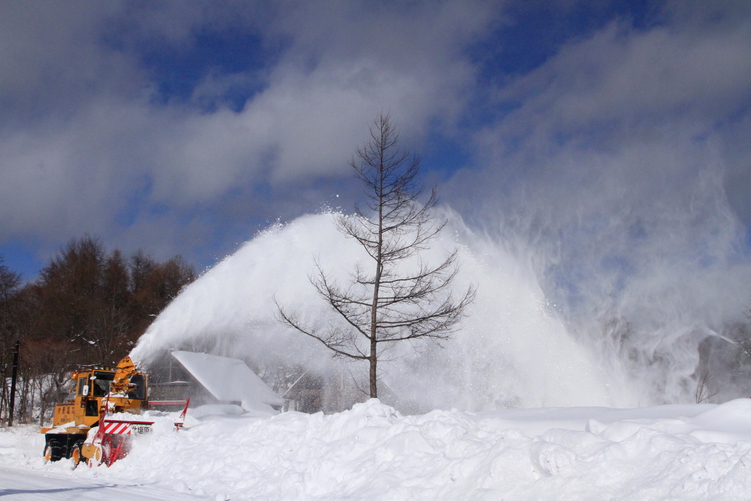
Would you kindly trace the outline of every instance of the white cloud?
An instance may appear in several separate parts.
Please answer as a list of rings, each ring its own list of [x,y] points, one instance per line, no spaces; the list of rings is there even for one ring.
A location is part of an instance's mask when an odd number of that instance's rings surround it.
[[[634,127],[645,121],[651,125],[669,123],[678,119],[698,120],[708,125],[734,111],[739,104],[751,98],[751,60],[748,56],[748,48],[751,44],[751,32],[746,24],[724,33],[687,34],[676,28],[662,27],[643,32],[633,30],[614,23],[584,42],[569,45],[541,68],[522,78],[499,93],[499,99],[521,102],[522,107],[508,118],[509,129],[535,130],[563,134],[586,133],[599,126],[615,123]]]
[[[734,173],[751,163],[747,148],[745,160],[721,145],[738,143],[738,134],[747,129],[738,117],[748,116],[751,99],[751,32],[748,22],[738,22],[726,30],[707,29],[698,32],[695,26],[668,24],[639,32],[614,22],[585,40],[571,43],[538,69],[499,90],[498,97],[501,102],[516,103],[517,107],[478,136],[478,145],[491,166],[503,166],[497,173],[532,190],[546,185],[540,201],[558,217],[579,213],[583,207],[590,207],[589,213],[598,213],[605,204],[618,200],[641,207],[654,207],[658,200],[684,195],[692,189],[700,172],[707,170],[723,175],[727,159]]]
[[[0,82],[0,110],[2,114],[0,129],[25,127],[32,123],[52,119],[64,119],[76,114],[78,107],[83,106],[93,97],[105,93],[114,93],[122,97],[138,94],[143,83],[143,76],[133,59],[127,54],[113,50],[101,41],[106,34],[107,25],[118,10],[119,3],[72,1],[62,3],[31,0],[3,2],[0,8],[0,65],[3,69],[3,78]]]
[[[55,120],[2,137],[3,163],[0,193],[6,207],[7,222],[0,231],[6,235],[31,231],[66,239],[76,232],[101,231],[111,223],[111,219],[121,207],[130,190],[136,188],[138,179],[145,173],[145,164],[150,154],[149,132],[159,127],[142,108],[109,102],[91,104],[69,120]]]
[[[473,70],[462,51],[492,20],[493,7],[482,2],[375,6],[369,3],[334,2],[256,5],[228,2],[210,8],[199,2],[168,2],[138,6],[125,2],[102,3],[70,2],[63,7],[53,3],[12,2],[4,4],[0,18],[0,60],[8,71],[0,87],[0,107],[7,112],[0,121],[0,149],[4,151],[0,192],[7,208],[6,224],[0,227],[0,240],[31,234],[61,240],[84,231],[103,234],[111,230],[116,214],[129,209],[127,199],[141,197],[144,204],[164,204],[190,218],[189,211],[202,204],[219,203],[232,190],[248,190],[258,183],[281,183],[299,191],[317,177],[347,174],[346,162],[365,137],[368,124],[380,111],[391,111],[406,139],[421,137],[432,119],[455,116],[461,111],[473,81]],[[189,49],[197,32],[226,29],[252,29],[268,44],[282,47],[272,66],[260,69],[262,88],[238,114],[222,108],[208,114],[189,102],[154,105],[150,100],[153,87],[140,60],[142,51],[167,47],[178,52]],[[218,90],[216,77],[211,73],[192,98],[197,103]],[[234,80],[257,79],[258,75],[235,75]]]
[[[249,101],[239,115],[224,113],[195,117],[191,120],[185,149],[173,163],[187,165],[188,179],[195,182],[186,192],[196,193],[204,182],[197,174],[209,156],[228,173],[225,182],[232,183],[241,172],[263,173],[272,182],[306,181],[314,176],[346,173],[346,161],[366,137],[368,125],[377,114],[383,111],[393,114],[405,138],[423,135],[430,119],[447,115],[454,116],[462,109],[474,76],[472,67],[460,52],[489,22],[488,8],[447,3],[405,9],[398,4],[380,9],[349,2],[348,3],[301,4],[278,15],[268,28],[271,37],[286,37],[289,46],[275,67],[268,72],[266,88]],[[221,186],[210,181],[206,184],[221,191]]]

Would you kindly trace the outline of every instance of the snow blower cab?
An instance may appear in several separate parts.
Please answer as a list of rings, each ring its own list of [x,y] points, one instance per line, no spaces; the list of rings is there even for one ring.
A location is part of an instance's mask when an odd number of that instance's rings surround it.
[[[130,357],[126,357],[120,361],[115,369],[100,367],[87,367],[72,374],[73,388],[66,402],[55,404],[53,427],[41,429],[45,436],[44,458],[48,461],[55,461],[65,458],[71,459],[74,466],[85,459],[91,466],[104,462],[108,465],[127,454],[132,434],[148,432],[153,422],[140,420],[137,415],[148,406],[148,376],[138,371]]]

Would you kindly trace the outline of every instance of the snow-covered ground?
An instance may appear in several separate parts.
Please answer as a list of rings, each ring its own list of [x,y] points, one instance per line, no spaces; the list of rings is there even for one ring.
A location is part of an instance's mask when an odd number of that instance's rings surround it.
[[[72,469],[65,461],[45,465],[42,459],[43,438],[32,426],[0,431],[0,495],[7,499],[255,499],[343,499],[590,500],[608,499],[629,500],[751,500],[751,399],[739,399],[720,405],[677,405],[630,409],[612,409],[595,407],[519,409],[477,414],[455,411],[436,411],[420,416],[404,416],[374,399],[336,415],[286,413],[274,416],[210,416],[188,419],[183,432],[172,431],[173,416],[155,416],[154,433],[138,438],[130,455],[110,467]]]

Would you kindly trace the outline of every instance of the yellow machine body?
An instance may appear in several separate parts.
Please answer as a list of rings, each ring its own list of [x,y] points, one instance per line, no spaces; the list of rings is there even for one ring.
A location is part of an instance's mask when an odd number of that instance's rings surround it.
[[[125,412],[138,414],[148,406],[148,376],[138,371],[130,357],[126,357],[120,361],[115,369],[99,367],[88,367],[72,374],[73,388],[67,401],[55,405],[52,428],[42,428],[46,440],[45,457],[53,461],[64,458],[79,457],[81,453],[81,448],[90,428],[98,425],[104,405],[108,406],[107,413],[116,413]]]

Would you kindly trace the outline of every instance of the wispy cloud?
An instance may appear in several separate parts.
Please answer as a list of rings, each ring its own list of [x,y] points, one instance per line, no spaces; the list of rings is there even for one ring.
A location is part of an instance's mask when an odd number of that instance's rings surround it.
[[[473,84],[473,69],[463,49],[481,34],[496,14],[491,4],[445,2],[427,5],[376,5],[352,2],[250,5],[228,2],[210,8],[197,2],[134,6],[126,3],[96,4],[75,1],[65,6],[13,3],[5,5],[2,58],[11,77],[3,82],[0,97],[4,112],[0,136],[4,157],[2,195],[10,221],[0,229],[1,240],[40,234],[57,243],[85,230],[106,235],[137,230],[154,206],[168,205],[183,219],[205,204],[220,204],[230,193],[266,184],[299,192],[320,176],[333,179],[347,174],[346,161],[367,133],[367,123],[382,110],[391,111],[406,138],[423,137],[432,121],[459,117]],[[155,51],[188,55],[201,35],[241,29],[260,39],[258,50],[272,46],[270,60],[231,74],[207,63],[186,85],[194,90],[181,98],[154,99],[161,94],[149,61]],[[240,110],[225,107],[217,96],[252,80],[254,88]],[[130,211],[129,227],[117,227],[117,215]]]

